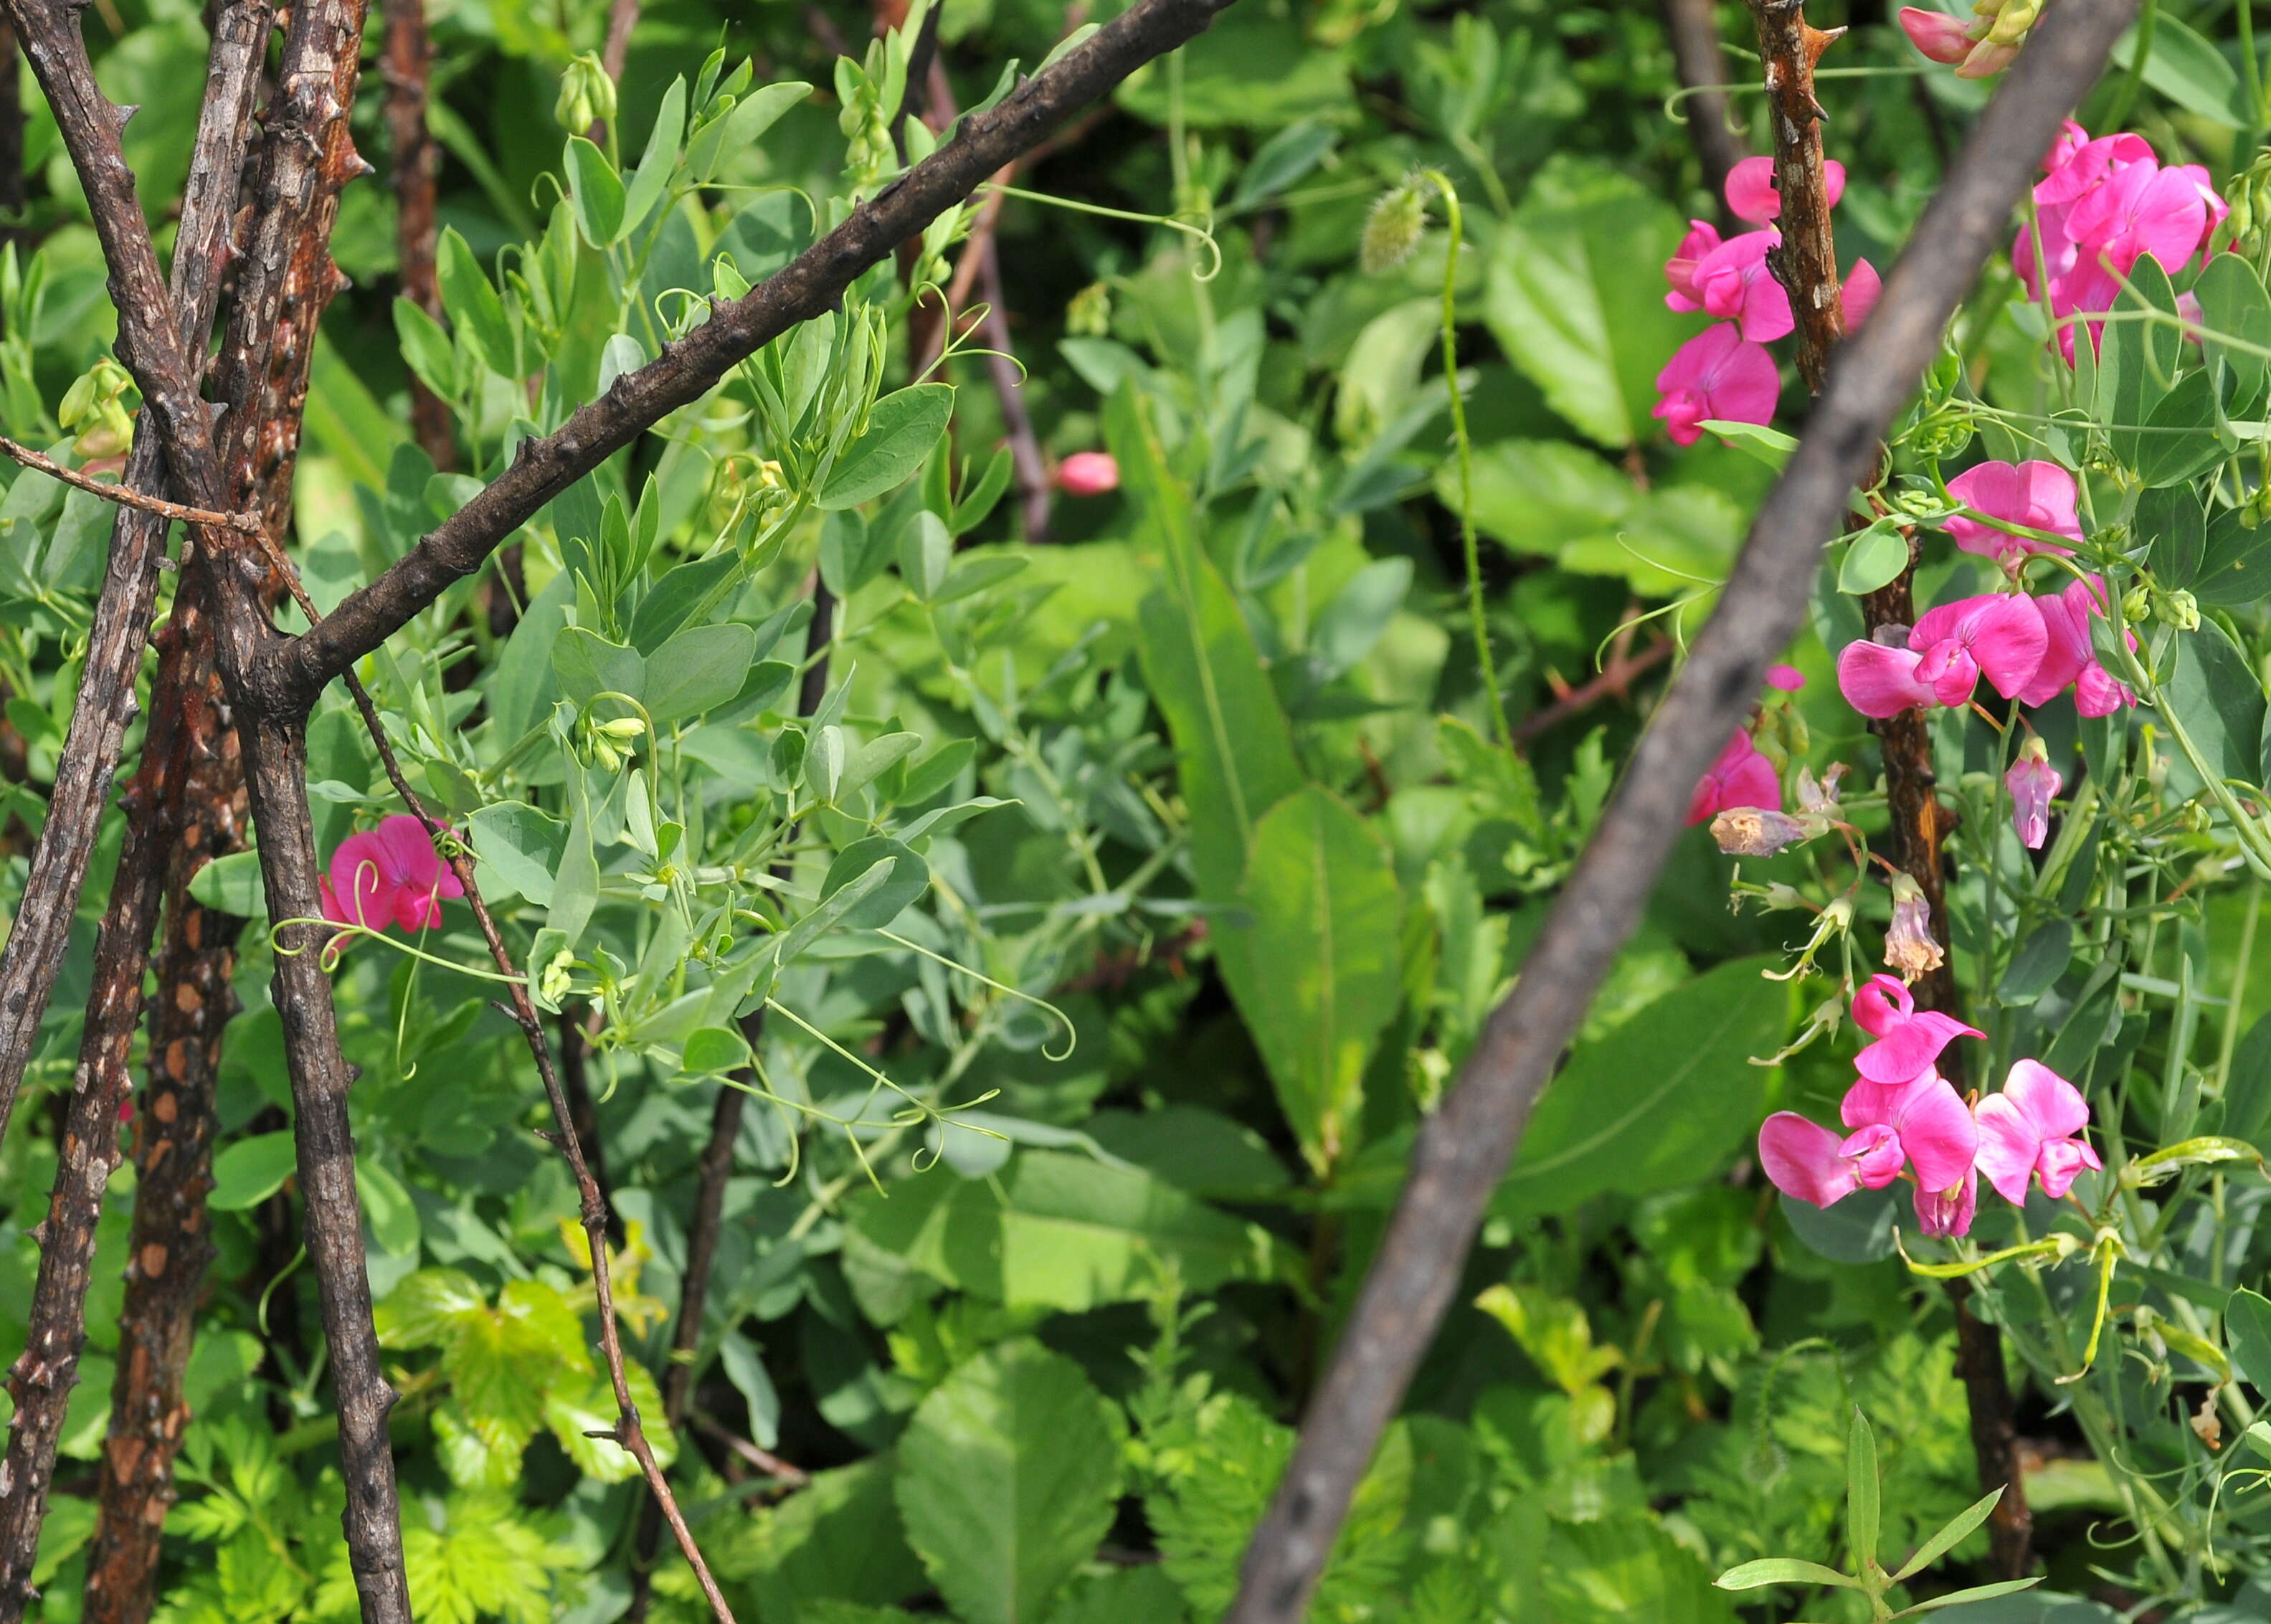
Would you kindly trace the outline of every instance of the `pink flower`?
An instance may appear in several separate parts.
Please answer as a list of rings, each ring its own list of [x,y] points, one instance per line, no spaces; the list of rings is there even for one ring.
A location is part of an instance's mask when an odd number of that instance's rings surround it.
[[[1976,1166],[1967,1172],[1959,1185],[1937,1193],[1928,1192],[1919,1184],[1914,1194],[1914,1209],[1923,1233],[1928,1237],[1961,1237],[1968,1234],[1976,1212],[1978,1179]]]
[[[1824,1209],[1861,1188],[1881,1188],[1896,1178],[1902,1163],[1897,1135],[1882,1127],[1873,1127],[1843,1137],[1797,1114],[1781,1111],[1768,1117],[1760,1130],[1758,1147],[1761,1164],[1775,1188],[1794,1198]]]
[[[2065,1197],[2081,1169],[2099,1169],[2100,1158],[2078,1136],[2091,1118],[2086,1100],[2071,1084],[2034,1060],[2022,1060],[2014,1064],[2001,1093],[1982,1099],[1977,1108],[1979,1170],[2001,1196],[2015,1204],[2023,1204],[2030,1178],[2038,1177],[2044,1193],[2055,1200]]]
[[[1736,322],[1743,339],[1761,343],[1782,338],[1795,329],[1787,293],[1768,268],[1765,257],[1780,241],[1778,232],[1755,230],[1728,240],[1695,264],[1691,281],[1702,310],[1713,317]]]
[[[2039,736],[2029,736],[2023,744],[2018,759],[2006,774],[2005,782],[2014,799],[2014,823],[2023,846],[2031,850],[2039,850],[2046,838],[2050,801],[2062,789],[2062,776],[2048,764],[2046,748]]]
[[[1900,25],[1917,50],[1930,60],[1946,65],[1960,64],[1971,51],[1972,42],[1966,31],[1966,25],[1957,19],[1939,11],[1904,6],[1897,15]]]
[[[2170,170],[2170,174],[2184,177],[2199,193],[2207,212],[2207,224],[2198,246],[2203,253],[2213,253],[2213,241],[2217,231],[2230,216],[2230,206],[2215,190],[2208,172],[2203,165],[2180,165]]]
[[[1772,421],[1779,393],[1780,377],[1774,360],[1761,346],[1744,339],[1732,322],[1714,325],[1682,345],[1656,380],[1662,397],[1651,414],[1665,421],[1668,436],[1678,445],[1691,445],[1701,436],[1700,423],[1709,421],[1765,424]]]
[[[2021,595],[1987,595],[1962,600],[1928,611],[1910,631],[1909,646],[1923,656],[1915,669],[1916,679],[1931,686],[1941,704],[1955,707],[1967,702],[1982,674],[2005,697],[2016,697],[2035,676],[2047,647],[2047,631],[2033,600]]]
[[[1107,452],[1083,451],[1066,457],[1057,466],[1054,480],[1059,489],[1069,496],[1083,497],[1102,495],[1118,488],[1119,473],[1115,458]]]
[[[1771,157],[1753,157],[1738,161],[1730,171],[1725,184],[1725,195],[1731,212],[1739,219],[1760,226],[1772,221],[1780,213],[1780,201],[1776,184],[1774,160]],[[1835,160],[1824,161],[1826,190],[1829,205],[1834,207],[1841,197],[1845,180],[1844,166]]]
[[[348,836],[335,851],[321,888],[324,917],[333,922],[378,930],[392,923],[409,932],[441,924],[440,900],[462,897],[463,885],[436,851],[424,825],[414,816],[398,814],[386,817],[376,830]]]
[[[1781,786],[1772,763],[1758,751],[1748,732],[1738,730],[1694,788],[1685,820],[1689,826],[1707,822],[1724,810],[1739,808],[1765,808],[1779,812],[1782,805]]]
[[[1850,333],[1861,326],[1873,310],[1881,292],[1881,278],[1866,258],[1857,259],[1851,271],[1845,279],[1841,290],[1841,306],[1845,330]]]
[[[1913,1168],[1919,1188],[1933,1193],[1955,1188],[1972,1168],[1981,1137],[1971,1112],[1950,1084],[1933,1071],[1908,1082],[1881,1084],[1863,1078],[1850,1089],[1841,1106],[1841,1119],[1850,1131],[1881,1126],[1896,1135],[1902,1155]]]
[[[1864,716],[1883,720],[1914,706],[1932,706],[1939,702],[1933,688],[1916,675],[1922,657],[1914,651],[1865,639],[1849,644],[1838,656],[1837,674],[1840,691],[1849,704]]]
[[[1695,312],[1703,308],[1694,285],[1694,273],[1698,264],[1722,244],[1721,235],[1712,224],[1701,220],[1690,220],[1690,229],[1664,268],[1670,290],[1664,301],[1669,309],[1684,313]]]
[[[2034,460],[2016,465],[1997,461],[1984,462],[1948,481],[1949,494],[1969,508],[1996,519],[2066,537],[2077,545],[2083,540],[2077,513],[2077,485],[2071,473],[2052,462]],[[1975,518],[1958,515],[1947,520],[1946,530],[1962,550],[1993,558],[2010,569],[2036,553],[2069,555],[2072,548],[2011,533]]]
[[[1805,688],[1806,680],[1804,674],[1788,664],[1777,663],[1768,667],[1764,679],[1769,686],[1783,692],[1798,692]]]
[[[1986,1034],[1937,1010],[1917,1011],[1910,988],[1893,976],[1878,974],[1855,995],[1852,1009],[1855,1024],[1876,1039],[1857,1055],[1856,1065],[1863,1079],[1878,1084],[1903,1084],[1932,1072],[1940,1054],[1960,1035],[1983,1039]]]
[[[2065,285],[2066,312],[2110,310],[2125,279],[2139,259],[2149,254],[2171,274],[2181,271],[2192,257],[2208,231],[2208,212],[2200,190],[2188,176],[2149,161],[2134,163],[2113,174],[2076,202],[2065,227],[2076,250],[2076,263]]]
[[[2059,593],[2040,595],[2033,600],[2047,634],[2044,657],[2033,677],[2016,697],[2020,703],[2031,707],[2044,704],[2072,685],[2079,713],[2086,717],[2103,716],[2136,702],[2134,694],[2106,671],[2095,656],[2089,624],[2090,616],[2106,615],[2105,588],[2101,576],[2072,581]]]

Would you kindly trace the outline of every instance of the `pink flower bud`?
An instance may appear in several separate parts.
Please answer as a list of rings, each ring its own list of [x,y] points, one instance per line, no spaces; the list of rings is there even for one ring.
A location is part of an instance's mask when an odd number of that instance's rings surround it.
[[[1931,61],[1947,65],[1960,64],[1969,53],[1972,46],[1963,21],[1942,12],[1906,6],[1899,13],[1898,21],[1916,48]]]
[[[2050,802],[2062,787],[2062,776],[2048,764],[2046,746],[2039,736],[2029,736],[2022,745],[2019,758],[2007,773],[2005,782],[2014,799],[2014,824],[2024,846],[2038,851],[2045,841]]]
[[[1054,481],[1060,490],[1070,496],[1082,497],[1102,495],[1118,488],[1119,473],[1115,458],[1107,452],[1084,451],[1068,456],[1057,466]]]

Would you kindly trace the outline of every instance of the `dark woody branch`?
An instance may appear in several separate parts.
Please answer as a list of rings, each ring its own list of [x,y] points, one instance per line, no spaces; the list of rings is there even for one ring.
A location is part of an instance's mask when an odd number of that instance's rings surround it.
[[[2134,0],[2063,0],[2036,32],[1914,232],[1867,325],[1841,348],[1798,446],[1759,513],[1720,601],[1640,741],[1612,803],[1527,957],[1516,988],[1493,1012],[1456,1085],[1419,1132],[1405,1186],[1270,1509],[1249,1546],[1229,1624],[1286,1624],[1303,1617],[1355,1489],[1456,1288],[1477,1226],[1555,1063],[1641,912],[1673,840],[1694,785],[1753,703],[1766,666],[1799,626],[1824,540],[1842,529],[1849,492],[1873,474],[1881,438],[1940,346],[1946,324],[2001,235],[2058,124],[2095,78],[2134,10]]]
[[[854,280],[949,208],[957,205],[996,171],[1036,145],[1067,115],[1104,97],[1134,70],[1198,34],[1231,0],[1141,0],[992,110],[964,119],[951,141],[885,189],[786,267],[737,302],[715,304],[709,320],[665,347],[656,361],[624,376],[549,436],[522,443],[510,466],[378,579],[344,600],[323,625],[264,654],[254,677],[256,702],[279,711],[306,707],[324,686],[435,601],[450,585],[476,570],[488,555],[546,503],[671,413],[700,399],[733,366],[779,335],[834,306]]]

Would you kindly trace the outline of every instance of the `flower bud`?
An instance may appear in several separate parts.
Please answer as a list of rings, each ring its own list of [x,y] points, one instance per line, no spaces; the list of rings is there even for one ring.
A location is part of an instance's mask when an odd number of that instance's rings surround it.
[[[642,736],[647,729],[644,720],[636,717],[614,719],[596,724],[596,730],[612,739],[630,740]]]
[[[1083,451],[1066,457],[1056,468],[1054,481],[1060,490],[1071,496],[1090,496],[1110,493],[1119,486],[1119,472],[1115,458],[1107,452]]]
[[[1067,332],[1073,336],[1102,338],[1109,336],[1112,313],[1112,299],[1109,286],[1100,281],[1084,287],[1068,302],[1065,316]]]
[[[617,110],[616,88],[597,54],[586,51],[573,58],[563,71],[559,96],[555,105],[555,118],[562,127],[575,134],[582,134],[596,122],[614,122]]]
[[[1806,837],[1805,828],[1798,820],[1778,811],[1755,808],[1734,808],[1719,812],[1710,822],[1710,834],[1724,854],[1748,856],[1771,856]]]
[[[2146,587],[2141,583],[2131,586],[2125,593],[2122,600],[2122,609],[2125,621],[2133,623],[2142,623],[2151,617],[2151,603],[2150,595]]]
[[[1904,6],[1897,16],[1901,26],[1917,49],[1929,60],[1948,66],[1962,63],[1972,48],[1963,21],[1939,11]]]
[[[2164,594],[2161,606],[2162,617],[2178,630],[2186,632],[2196,631],[2201,623],[2196,600],[2189,592],[2179,590]]]
[[[1383,272],[1402,264],[1416,248],[1425,227],[1426,196],[1422,183],[1409,178],[1381,196],[1373,205],[1359,241],[1359,264],[1367,275]]]

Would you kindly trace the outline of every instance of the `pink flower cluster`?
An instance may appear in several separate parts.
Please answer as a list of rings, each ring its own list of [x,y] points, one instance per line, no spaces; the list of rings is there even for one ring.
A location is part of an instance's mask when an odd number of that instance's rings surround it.
[[[2039,0],[2022,0],[2016,5],[2006,0],[1979,0],[1970,23],[1940,11],[1905,7],[1899,13],[1900,25],[1919,53],[1934,62],[1956,67],[1956,78],[1976,79],[1992,77],[2010,64],[2039,12]]]
[[[2012,248],[2013,267],[2035,302],[2046,302],[2053,317],[2064,318],[2110,310],[2136,262],[2148,254],[2172,277],[2184,270],[2197,255],[2213,251],[2213,238],[2230,212],[2200,164],[2163,168],[2144,138],[2129,132],[2092,139],[2081,126],[2068,120],[2043,161],[2046,177],[2034,188],[2035,221],[2022,225]],[[2060,352],[2071,361],[2074,329],[2059,329]],[[2103,324],[2092,323],[2093,344]]]
[[[1838,656],[1838,682],[1845,700],[1864,716],[1885,719],[1913,706],[1964,706],[1983,677],[2004,697],[2036,708],[2071,690],[2079,714],[2096,718],[2136,703],[2135,695],[2095,657],[2089,622],[2108,613],[2103,577],[2071,580],[2059,592],[2029,596],[2020,591],[1969,597],[1932,608],[1910,628],[1880,627],[1877,637],[1851,642]],[[1949,480],[1948,489],[1968,510],[1947,520],[1947,530],[1962,549],[1995,558],[2014,575],[2033,555],[2069,555],[2073,549],[2049,536],[2081,542],[2074,477],[2053,464],[1990,462]],[[2062,783],[2039,748],[2029,748],[2007,776],[2022,840],[2038,848],[2046,832],[2047,804]],[[2026,527],[2036,535],[2018,535],[1987,520]]]
[[[343,840],[332,854],[328,875],[320,881],[324,916],[334,923],[381,931],[391,923],[409,933],[441,924],[440,900],[463,897],[463,884],[436,852],[425,827],[415,816],[397,814],[384,818],[376,830],[354,834]]]
[[[1854,996],[1854,1022],[1874,1039],[1856,1056],[1857,1077],[1841,1105],[1842,1135],[1791,1112],[1776,1113],[1761,1128],[1760,1161],[1774,1186],[1793,1198],[1824,1209],[1859,1188],[1882,1189],[1905,1175],[1914,1186],[1914,1209],[1925,1234],[1964,1236],[1974,1220],[1979,1177],[2013,1204],[2023,1204],[2031,1181],[2053,1199],[2064,1198],[2081,1170],[2100,1168],[2100,1158],[2079,1136],[2091,1117],[2086,1100],[2071,1084],[2034,1060],[2015,1062],[2000,1092],[1969,1106],[1938,1070],[1939,1056],[1957,1037],[1985,1035],[1941,1013],[1917,1010],[1908,988],[1892,976],[1877,975]]]
[[[1779,368],[1763,345],[1793,332],[1794,321],[1787,293],[1768,267],[1766,256],[1780,243],[1779,232],[1763,227],[1723,239],[1713,224],[1697,220],[1664,267],[1670,309],[1712,317],[1716,324],[1681,346],[1656,380],[1661,397],[1651,414],[1665,421],[1668,436],[1678,445],[1693,444],[1708,420],[1765,424],[1772,419],[1779,398]],[[1724,183],[1729,207],[1739,219],[1766,227],[1781,212],[1771,158],[1755,157],[1738,162]],[[1873,306],[1881,285],[1877,274],[1865,260],[1858,261],[1843,290],[1847,327],[1858,326]],[[1844,167],[1832,160],[1824,166],[1831,205],[1843,194]]]

